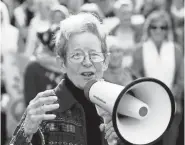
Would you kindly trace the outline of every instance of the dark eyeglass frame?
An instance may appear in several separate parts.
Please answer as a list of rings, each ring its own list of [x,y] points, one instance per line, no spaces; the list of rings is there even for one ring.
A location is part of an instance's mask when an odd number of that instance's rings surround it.
[[[166,25],[160,26],[150,25],[149,29],[150,28],[152,30],[154,30],[159,29],[164,31],[168,30],[168,26]]]

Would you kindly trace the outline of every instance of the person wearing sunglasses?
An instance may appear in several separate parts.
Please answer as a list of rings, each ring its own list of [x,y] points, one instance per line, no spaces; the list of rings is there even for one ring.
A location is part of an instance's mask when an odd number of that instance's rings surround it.
[[[133,63],[132,67],[133,71],[138,75],[136,76],[145,77],[151,77],[156,78],[160,80],[166,84],[172,91],[176,101],[177,107],[176,114],[176,118],[174,119],[172,127],[169,129],[168,133],[164,136],[163,141],[164,145],[175,145],[177,134],[178,136],[178,127],[182,113],[182,109],[180,100],[181,100],[183,89],[183,70],[181,69],[183,61],[182,48],[178,44],[174,43],[174,40],[172,31],[172,23],[168,13],[162,10],[156,10],[151,13],[146,20],[144,26],[143,34],[142,43],[138,45],[133,55]]]
[[[15,145],[18,144],[30,145],[35,136],[39,137],[37,145],[102,145],[106,145],[107,141],[111,145],[119,145],[119,140],[112,126],[111,116],[107,116],[107,124],[99,125],[102,123],[94,104],[87,100],[84,94],[84,88],[87,82],[93,79],[102,79],[104,71],[107,69],[109,57],[109,52],[107,48],[105,40],[106,38],[106,33],[104,33],[103,25],[100,22],[96,17],[89,13],[80,13],[76,15],[72,15],[60,22],[60,28],[56,34],[55,47],[56,45],[57,62],[58,62],[62,72],[65,74],[64,79],[60,82],[56,88],[38,93],[33,100],[31,100],[14,134],[10,143]]]

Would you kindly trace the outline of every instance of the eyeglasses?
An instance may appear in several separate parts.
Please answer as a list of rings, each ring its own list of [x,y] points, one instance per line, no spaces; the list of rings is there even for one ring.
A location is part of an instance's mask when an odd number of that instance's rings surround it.
[[[83,62],[85,58],[87,55],[84,53],[86,52],[80,51],[72,53],[71,52],[68,56],[67,54],[67,58],[71,61],[69,62],[75,63],[79,63]],[[97,63],[98,62],[103,62],[105,60],[105,53],[99,52],[88,52],[89,59],[93,62]],[[106,55],[109,55],[108,52]]]
[[[151,24],[150,29],[154,30],[159,29],[166,31],[168,28],[167,26],[156,26],[152,25]]]

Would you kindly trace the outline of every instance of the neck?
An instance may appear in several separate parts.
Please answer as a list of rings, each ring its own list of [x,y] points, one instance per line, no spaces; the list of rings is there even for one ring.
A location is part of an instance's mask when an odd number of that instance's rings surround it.
[[[156,46],[158,51],[160,50],[162,43],[162,41],[158,42],[154,42]]]

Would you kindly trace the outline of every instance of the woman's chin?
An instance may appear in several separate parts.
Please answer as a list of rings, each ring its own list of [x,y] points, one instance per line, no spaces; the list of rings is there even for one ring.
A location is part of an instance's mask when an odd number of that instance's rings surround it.
[[[91,80],[96,78],[95,75],[91,75],[89,76],[82,76],[83,81],[86,83]]]
[[[90,81],[91,80],[93,80],[97,78],[93,75],[94,76],[86,77],[82,77],[80,88],[81,86],[81,90],[82,89],[85,87],[86,83]]]

